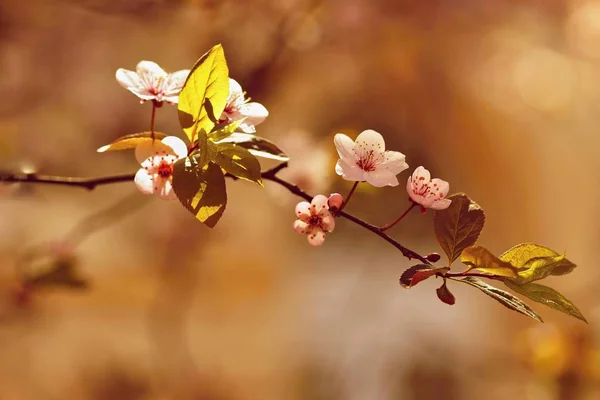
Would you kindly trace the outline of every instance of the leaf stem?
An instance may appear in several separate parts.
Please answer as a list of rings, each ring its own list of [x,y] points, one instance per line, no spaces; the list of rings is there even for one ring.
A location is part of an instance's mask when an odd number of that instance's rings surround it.
[[[380,228],[383,232],[391,228],[401,221],[417,204],[418,203],[412,202],[411,201],[411,205],[405,210],[403,214],[398,217],[397,219],[392,222],[387,224]]]
[[[359,183],[359,181],[355,181],[353,185],[348,194],[344,200],[340,208],[337,212],[338,213],[342,211],[345,208],[353,194],[357,187]]]

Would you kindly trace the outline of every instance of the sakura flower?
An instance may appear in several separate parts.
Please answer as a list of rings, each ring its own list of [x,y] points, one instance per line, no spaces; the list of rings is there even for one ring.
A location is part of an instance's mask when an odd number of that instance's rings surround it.
[[[229,94],[225,108],[220,118],[221,122],[233,122],[245,118],[245,120],[239,125],[239,129],[246,133],[256,133],[255,126],[263,122],[269,114],[267,109],[260,103],[250,102],[245,97],[245,93],[239,83],[233,79],[229,77]]]
[[[449,183],[443,180],[436,178],[432,179],[429,171],[422,166],[419,166],[408,179],[407,184],[407,191],[412,201],[420,205],[423,213],[428,208],[439,210],[445,209],[449,207],[451,200],[445,198],[449,190]]]
[[[137,64],[136,71],[132,71],[121,68],[116,71],[116,78],[120,85],[131,92],[144,101],[152,100],[160,104],[165,101],[171,104],[177,104],[178,100],[179,94],[191,70],[182,70],[172,73],[168,73],[155,63],[150,61],[142,61]]]
[[[314,246],[321,246],[325,239],[325,232],[333,232],[335,225],[334,217],[330,214],[328,206],[328,198],[323,195],[318,195],[313,198],[311,204],[306,201],[298,203],[295,210],[298,218],[293,225],[295,231],[300,234],[306,234],[309,243]]]
[[[141,165],[141,167],[136,174],[134,181],[138,189],[145,194],[156,194],[162,199],[167,200],[176,199],[172,184],[173,168],[176,161],[187,156],[187,147],[181,139],[173,136],[168,136],[160,141],[156,141],[152,143],[146,142],[137,146],[135,152],[136,158]]]
[[[365,130],[354,141],[346,135],[339,133],[335,135],[334,141],[338,154],[340,158],[337,163],[335,169],[337,174],[342,176],[342,178],[351,181],[366,181],[376,187],[391,186],[395,186],[399,185],[396,175],[408,168],[404,154],[394,151],[385,151],[385,143],[382,135],[373,130]]]

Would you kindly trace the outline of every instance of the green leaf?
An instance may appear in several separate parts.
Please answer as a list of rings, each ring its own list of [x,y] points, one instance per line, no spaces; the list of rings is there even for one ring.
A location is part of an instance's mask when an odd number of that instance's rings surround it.
[[[450,270],[450,268],[446,267],[435,268],[430,265],[424,264],[417,264],[405,270],[401,276],[399,281],[401,285],[406,288],[410,288],[414,286],[420,282],[429,278],[439,273],[443,274]]]
[[[192,144],[197,138],[197,133],[202,129],[209,133],[220,117],[225,107],[229,93],[229,80],[228,75],[229,71],[222,46],[220,44],[215,46],[198,60],[190,72],[179,96],[178,107],[180,124]]]
[[[136,148],[139,144],[152,141],[152,133],[148,131],[149,132],[144,132],[131,134],[123,136],[106,145],[101,147],[97,149],[97,152],[102,153],[109,151],[114,151],[121,150],[132,149]],[[167,136],[166,134],[159,132],[154,132],[156,140],[161,140]]]
[[[228,124],[217,124],[213,129],[213,131],[208,134],[209,139],[213,141],[213,142],[217,142],[226,138],[232,135],[239,126],[246,118],[245,117],[241,119]]]
[[[273,143],[268,140],[261,137],[250,134],[236,132],[224,139],[219,141],[218,143],[234,143],[248,150],[255,156],[270,159],[281,161],[288,161],[289,157]]]
[[[576,265],[558,253],[546,247],[531,243],[525,243],[514,246],[498,257],[501,260],[510,263],[518,269],[518,277],[512,280],[519,284],[522,284],[545,278],[550,275],[564,275],[572,272]]]
[[[501,260],[495,256],[488,250],[481,246],[476,245],[465,248],[462,253],[460,259],[462,263],[480,271],[497,276],[512,278],[517,278],[517,269],[509,263]]]
[[[242,179],[257,183],[262,186],[261,173],[260,165],[257,159],[247,150],[235,144],[229,143],[216,144],[217,152],[215,162],[228,173]]]
[[[486,283],[486,282],[474,277],[467,277],[462,279],[453,279],[457,281],[465,283],[477,288],[503,305],[508,308],[530,317],[540,322],[543,322],[542,318],[532,309],[525,303],[517,297],[508,292],[499,289]]]
[[[174,166],[173,181],[173,188],[180,202],[200,221],[211,228],[215,226],[225,210],[227,199],[225,180],[223,173],[220,167],[212,162],[202,166],[197,161],[195,157],[187,157],[176,162]]]
[[[459,193],[448,197],[452,202],[447,209],[436,211],[434,222],[434,229],[438,242],[448,257],[450,264],[459,257],[463,250],[476,242],[483,228],[485,220],[485,216],[483,211],[478,204],[473,201],[465,194]]]
[[[445,280],[440,288],[436,289],[436,293],[439,299],[443,302],[450,305],[454,305],[455,303],[455,298],[453,294],[448,289],[446,284],[446,280]]]
[[[208,140],[208,137],[204,129],[201,129],[197,135],[198,137],[197,143],[198,147],[189,157],[193,158],[197,164],[195,168],[202,168],[207,165],[210,161],[214,161],[217,157],[218,150],[216,145],[212,141]]]
[[[519,285],[506,279],[504,282],[510,289],[527,297],[532,300],[569,315],[579,319],[587,323],[587,321],[578,308],[569,300],[557,291],[550,287],[534,283],[527,283],[523,285]]]

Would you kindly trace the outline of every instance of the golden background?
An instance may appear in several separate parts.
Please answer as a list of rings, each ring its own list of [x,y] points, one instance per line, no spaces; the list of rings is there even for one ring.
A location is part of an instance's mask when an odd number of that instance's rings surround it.
[[[312,193],[348,192],[350,184],[334,176],[335,154],[332,135],[341,131],[353,137],[367,127],[382,132],[390,149],[404,152],[411,170],[421,164],[451,184],[451,192],[465,191],[485,209],[488,220],[479,242],[498,254],[519,242],[534,241],[565,253],[579,267],[570,275],[548,283],[575,302],[591,324],[587,325],[537,304],[532,305],[547,321],[542,325],[510,311],[470,287],[449,286],[458,300],[453,308],[439,302],[433,291],[441,282],[431,279],[408,291],[398,286],[398,277],[411,263],[385,242],[350,222],[341,220],[322,248],[313,248],[291,230],[296,198],[267,182],[264,190],[245,182],[227,182],[229,201],[224,217],[214,230],[203,227],[179,204],[139,194],[133,184],[123,183],[88,191],[76,188],[0,185],[0,399],[200,399],[204,400],[597,399],[600,395],[598,274],[600,145],[596,128],[600,119],[600,0],[440,0],[418,1],[376,0],[117,1],[97,0],[1,0],[0,5],[0,168],[70,176],[101,176],[135,171],[139,167],[131,153],[99,154],[94,150],[120,136],[148,129],[150,109],[118,85],[113,75],[118,67],[133,69],[139,60],[154,60],[169,71],[188,68],[215,43],[223,43],[231,73],[254,100],[266,105],[271,114],[257,132],[281,145],[293,157],[286,177],[304,183]],[[24,300],[19,294],[15,267],[20,256],[33,246],[66,238],[75,239],[78,273],[90,280],[90,290],[45,289]],[[405,171],[399,187],[373,190],[361,186],[347,210],[380,226],[406,209]],[[392,233],[400,242],[420,252],[438,251],[429,214],[412,213]],[[181,136],[173,105],[158,110],[157,130]],[[119,201],[118,209],[87,219]]]

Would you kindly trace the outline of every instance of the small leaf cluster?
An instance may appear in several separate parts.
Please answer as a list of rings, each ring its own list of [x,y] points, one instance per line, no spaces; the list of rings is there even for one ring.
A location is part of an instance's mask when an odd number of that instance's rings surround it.
[[[436,290],[440,300],[451,305],[455,303],[455,298],[446,286],[447,279],[467,284],[476,288],[508,308],[542,322],[542,318],[530,307],[515,295],[491,285],[479,278],[486,278],[502,282],[511,290],[532,300],[586,322],[585,318],[576,306],[564,296],[553,288],[533,282],[552,276],[564,275],[573,271],[576,266],[562,254],[543,246],[533,243],[524,243],[516,245],[497,256],[484,247],[476,244],[485,222],[485,215],[481,207],[466,195],[459,193],[448,197],[453,201],[447,209],[437,211],[434,220],[434,231],[439,244],[448,258],[448,266],[436,267],[430,264],[418,264],[407,269],[400,278],[401,285],[407,288],[413,287],[418,283],[433,276],[437,276],[443,278],[443,285]],[[467,267],[462,273],[450,273],[450,265],[457,259]]]

